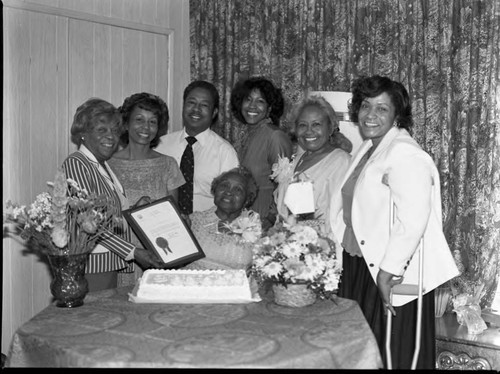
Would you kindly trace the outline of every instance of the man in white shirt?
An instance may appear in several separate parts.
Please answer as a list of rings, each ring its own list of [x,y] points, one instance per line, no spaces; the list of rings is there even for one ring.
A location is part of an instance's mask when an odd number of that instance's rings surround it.
[[[193,211],[204,211],[214,206],[214,199],[210,190],[213,179],[222,173],[239,165],[238,157],[234,148],[230,143],[210,129],[211,125],[217,121],[219,104],[219,94],[214,85],[208,82],[199,80],[189,84],[184,91],[182,116],[184,129],[161,136],[159,145],[154,149],[163,154],[173,157],[181,166],[181,158],[188,144],[187,137],[196,137],[192,149],[194,157],[193,195]]]

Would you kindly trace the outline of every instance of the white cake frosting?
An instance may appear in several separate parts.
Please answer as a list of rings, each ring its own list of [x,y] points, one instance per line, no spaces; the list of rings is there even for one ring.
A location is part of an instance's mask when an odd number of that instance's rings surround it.
[[[186,269],[172,270],[149,269],[145,271],[140,279],[138,284],[136,297],[145,300],[164,302],[172,301],[181,303],[184,302],[201,303],[212,302],[241,302],[258,301],[251,298],[252,294],[247,276],[245,270],[190,270]]]

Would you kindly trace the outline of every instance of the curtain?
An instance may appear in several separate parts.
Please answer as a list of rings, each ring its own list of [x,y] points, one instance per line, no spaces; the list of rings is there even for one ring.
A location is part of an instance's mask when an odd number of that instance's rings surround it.
[[[229,101],[231,89],[239,78],[255,75],[266,76],[282,89],[287,102],[282,122],[284,128],[288,128],[290,108],[301,99],[306,91],[349,91],[353,78],[363,75],[381,74],[402,82],[408,90],[412,100],[415,124],[413,136],[433,158],[440,172],[445,233],[462,275],[452,281],[453,286],[462,292],[471,292],[472,288],[481,283],[485,284],[481,307],[491,306],[500,271],[500,0],[287,0],[190,0],[191,79],[206,79],[215,84],[221,95],[220,121],[213,129],[233,144],[239,152],[246,129],[230,114]]]

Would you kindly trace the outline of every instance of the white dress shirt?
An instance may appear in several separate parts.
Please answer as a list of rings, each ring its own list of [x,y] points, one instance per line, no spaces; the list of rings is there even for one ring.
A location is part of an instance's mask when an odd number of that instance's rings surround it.
[[[214,206],[214,198],[210,191],[212,180],[223,172],[231,169],[237,167],[239,163],[237,154],[234,148],[230,143],[210,129],[208,129],[195,136],[198,141],[193,145],[194,163],[193,194],[193,211],[204,211]],[[164,135],[160,139],[160,144],[154,149],[158,152],[173,157],[180,166],[181,158],[187,144],[186,137],[189,136],[184,129]]]

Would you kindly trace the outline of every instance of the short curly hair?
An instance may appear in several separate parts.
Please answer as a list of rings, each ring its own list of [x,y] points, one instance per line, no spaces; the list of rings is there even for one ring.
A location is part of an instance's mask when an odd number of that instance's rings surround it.
[[[231,91],[230,102],[231,111],[238,121],[245,124],[246,122],[241,112],[243,102],[250,94],[254,90],[259,90],[261,94],[269,105],[270,109],[269,116],[275,126],[279,126],[279,121],[284,111],[284,107],[285,101],[281,89],[277,88],[270,80],[263,77],[258,76],[238,81]]]
[[[211,184],[211,194],[215,196],[215,191],[218,185],[227,178],[230,174],[235,174],[239,175],[243,177],[246,183],[246,190],[247,194],[245,203],[243,208],[249,208],[254,202],[257,196],[258,192],[258,186],[256,181],[249,169],[243,166],[238,166],[222,173],[213,180]]]
[[[395,108],[397,127],[406,129],[411,135],[413,125],[412,110],[409,95],[405,87],[399,82],[390,79],[390,78],[378,75],[368,77],[363,75],[354,81],[351,88],[352,96],[351,103],[348,105],[350,118],[354,122],[358,122],[358,114],[363,101],[367,98],[372,98],[378,96],[383,93],[387,93],[391,100]]]
[[[119,124],[122,129],[122,118],[117,108],[112,104],[102,99],[93,97],[95,98],[90,98],[78,107],[75,113],[70,131],[71,135],[71,140],[79,149],[83,141],[82,136],[93,128],[97,123],[110,123],[115,122]]]
[[[119,110],[122,116],[124,131],[120,139],[122,145],[127,145],[129,142],[128,129],[127,129],[132,111],[137,107],[152,112],[158,118],[158,131],[155,137],[150,144],[150,148],[156,147],[160,141],[160,137],[166,134],[168,129],[169,111],[166,103],[158,96],[145,92],[134,94],[126,98],[123,103],[119,108]]]

